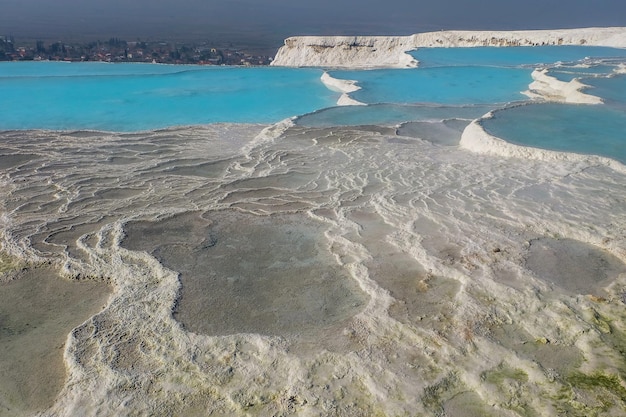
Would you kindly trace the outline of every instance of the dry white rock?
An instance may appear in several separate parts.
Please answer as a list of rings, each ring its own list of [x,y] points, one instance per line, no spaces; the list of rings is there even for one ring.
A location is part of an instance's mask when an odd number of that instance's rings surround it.
[[[301,67],[349,68],[408,68],[417,66],[418,62],[406,52],[422,47],[466,47],[489,46],[499,47],[514,46],[563,45],[584,45],[618,47],[622,48],[626,47],[626,27],[613,27],[611,28],[592,28],[549,30],[515,31],[446,31],[422,33],[409,36],[313,36],[291,37],[285,40],[284,46],[280,48],[272,64],[276,66]]]

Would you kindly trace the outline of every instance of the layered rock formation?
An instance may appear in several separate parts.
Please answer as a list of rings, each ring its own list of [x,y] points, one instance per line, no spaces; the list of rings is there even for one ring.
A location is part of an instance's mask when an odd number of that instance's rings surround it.
[[[416,48],[412,36],[399,37],[388,37],[366,36],[347,37],[343,36],[328,37],[304,36],[302,37],[292,37],[285,40],[285,45],[280,48],[272,64],[278,66],[301,67],[348,67],[352,68],[367,67],[390,67],[394,68],[411,67],[417,66],[417,61],[405,52]]]

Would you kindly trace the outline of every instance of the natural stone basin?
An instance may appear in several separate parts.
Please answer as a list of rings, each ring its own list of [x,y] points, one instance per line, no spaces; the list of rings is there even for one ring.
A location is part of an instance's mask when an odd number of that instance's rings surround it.
[[[526,258],[526,267],[540,279],[559,288],[572,293],[581,294],[592,294],[608,284],[622,273],[626,273],[626,266],[620,259],[606,251],[586,243],[571,239],[556,239],[547,237],[531,241]]]
[[[288,336],[305,334],[332,327],[358,313],[367,302],[367,297],[344,269],[336,261],[328,250],[323,225],[302,214],[285,214],[270,216],[260,216],[228,211],[204,214],[187,213],[157,222],[131,222],[126,227],[127,236],[122,244],[128,249],[148,251],[167,267],[179,273],[182,286],[174,313],[175,318],[189,331],[211,335],[226,335],[240,333],[257,333],[267,335]]]
[[[109,286],[101,282],[85,281],[73,281],[61,278],[53,267],[49,266],[38,267],[20,266],[18,271],[4,271],[0,266],[0,416],[32,415],[49,408],[64,385],[66,374],[63,358],[63,351],[67,337],[71,330],[102,309],[111,290]],[[4,279],[9,273],[10,279]],[[0,265],[4,258],[0,257]]]

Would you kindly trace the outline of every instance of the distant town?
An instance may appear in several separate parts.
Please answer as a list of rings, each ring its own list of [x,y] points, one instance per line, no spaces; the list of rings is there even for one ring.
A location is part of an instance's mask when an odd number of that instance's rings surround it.
[[[0,37],[0,61],[40,61],[44,60],[76,62],[87,61],[114,62],[139,62],[173,64],[222,65],[255,66],[269,65],[273,57],[262,55],[252,55],[237,49],[215,48],[208,44],[196,43],[178,43],[163,41],[128,41],[116,38],[111,38],[105,41],[95,41],[84,43],[48,42],[39,40],[29,43],[22,43],[10,36]]]

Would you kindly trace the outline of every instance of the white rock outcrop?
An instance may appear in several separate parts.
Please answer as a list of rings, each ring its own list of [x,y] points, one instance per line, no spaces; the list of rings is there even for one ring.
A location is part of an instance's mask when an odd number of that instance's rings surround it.
[[[322,82],[329,90],[341,93],[341,95],[336,104],[341,106],[348,105],[365,105],[365,103],[360,102],[350,97],[349,94],[350,93],[357,91],[361,89],[354,80],[347,80],[337,79],[332,77],[325,71],[321,77]]]
[[[304,36],[302,37],[291,37],[285,40],[285,45],[281,47],[271,65],[295,67],[347,67],[351,68],[370,67],[400,68],[417,66],[417,61],[411,56],[404,52],[415,49],[413,40],[411,36],[402,37],[356,36],[350,37],[342,36],[330,37]]]
[[[614,27],[610,28],[594,28],[520,31],[446,31],[422,33],[409,36],[313,36],[291,37],[285,40],[284,46],[280,48],[272,64],[276,66],[301,67],[349,68],[408,68],[418,66],[417,61],[406,52],[422,47],[466,47],[489,46],[502,47],[511,46],[566,45],[587,45],[617,47],[622,48],[626,47],[626,27]]]
[[[548,75],[548,70],[544,69],[537,69],[532,72],[533,81],[529,86],[529,90],[522,93],[531,98],[557,102],[583,104],[602,104],[602,99],[593,95],[585,94],[582,90],[588,87],[577,79],[574,79],[568,82],[561,81]]]

